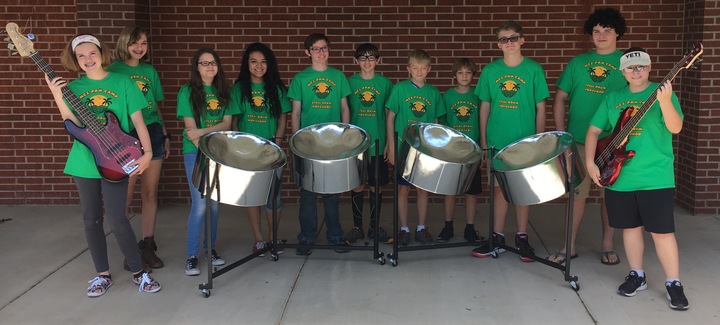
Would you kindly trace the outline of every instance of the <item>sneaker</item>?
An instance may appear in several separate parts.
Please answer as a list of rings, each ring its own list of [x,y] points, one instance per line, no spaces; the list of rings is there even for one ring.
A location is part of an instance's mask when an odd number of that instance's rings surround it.
[[[530,245],[527,234],[516,234],[515,239],[515,243],[516,247],[520,252],[521,258],[520,256],[521,261],[526,262],[535,262],[531,257],[535,257],[534,250]]]
[[[265,242],[261,241],[259,241],[255,243],[252,248],[252,253],[254,254],[258,252],[259,251],[263,250],[266,246],[265,247]],[[263,253],[258,255],[258,256],[262,257],[266,255]]]
[[[490,245],[489,240],[486,240],[481,246],[477,248],[472,251],[472,255],[479,258],[484,258],[488,257],[492,255],[492,250],[490,250]],[[496,254],[501,254],[507,251],[501,246],[505,245],[505,240],[504,236],[497,233],[493,233],[492,240],[493,248]]]
[[[146,272],[142,272],[142,274],[137,277],[133,276],[133,282],[139,286],[139,291],[142,292],[154,293],[160,291],[161,287],[159,283],[155,280]]]
[[[437,242],[443,243],[448,242],[453,236],[454,238],[454,232],[452,228],[450,228],[444,227],[436,238]]]
[[[212,265],[215,266],[221,266],[225,264],[226,263],[224,259],[219,256],[219,255],[214,248],[211,251],[212,261]]]
[[[340,240],[338,241],[330,241],[331,245],[338,246],[349,246],[349,243],[345,240]],[[337,253],[347,253],[351,251],[348,249],[342,248],[338,248],[334,250]]]
[[[89,281],[90,285],[87,289],[87,297],[97,297],[101,296],[106,293],[109,288],[113,285],[113,282],[109,276],[100,275],[100,276],[94,278]]]
[[[197,257],[193,255],[189,258],[187,258],[186,262],[185,273],[186,275],[191,276],[199,275],[200,274],[200,270],[198,266],[198,261]]]
[[[479,242],[483,241],[483,238],[479,236],[479,232],[473,228],[466,227],[464,231],[464,239],[468,242]]]
[[[351,231],[345,236],[344,241],[345,241],[349,243],[354,243],[358,240],[363,239],[365,238],[363,229],[358,227],[353,227]]]
[[[284,253],[285,251],[285,250],[284,246],[279,246],[278,244],[275,248],[275,251],[277,255],[280,255]],[[266,246],[270,245],[270,242],[266,242],[265,244]]]
[[[630,271],[629,275],[625,277],[625,281],[618,289],[618,294],[629,297],[636,295],[637,291],[643,290],[647,289],[647,285],[645,277],[641,277],[634,271]]]
[[[687,299],[684,294],[683,285],[678,281],[673,281],[670,286],[666,286],[667,292],[667,298],[670,302],[669,306],[673,309],[678,310],[686,310],[690,307]]]
[[[399,234],[398,233],[398,238],[399,242],[397,242],[403,246],[407,246],[409,242],[410,236],[410,235],[407,231],[401,230]]]
[[[415,236],[415,241],[420,243],[421,244],[429,244],[433,242],[433,239],[427,228],[425,228],[419,231],[416,231]]]
[[[299,245],[305,246],[303,247],[298,247],[296,250],[296,255],[305,256],[312,254],[312,249],[310,248],[311,244],[306,241],[301,241],[300,240]]]
[[[380,226],[377,230],[378,241],[382,243],[389,241],[389,237],[385,230],[381,227]],[[375,233],[376,233],[375,229],[370,228],[367,235],[368,239],[374,239],[375,237]]]

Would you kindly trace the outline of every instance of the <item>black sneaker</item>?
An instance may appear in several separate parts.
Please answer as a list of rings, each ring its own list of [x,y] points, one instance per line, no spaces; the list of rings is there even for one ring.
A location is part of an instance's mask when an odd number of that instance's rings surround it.
[[[305,247],[298,247],[296,250],[296,255],[306,256],[312,254],[312,250],[310,247],[311,245],[306,241],[301,241],[300,240],[299,245],[303,245]]]
[[[477,248],[472,251],[472,255],[479,258],[483,258],[488,257],[492,255],[492,251],[490,249],[490,245],[489,240],[486,240],[481,246]],[[500,246],[505,245],[505,240],[504,236],[497,233],[493,233],[493,238],[492,236],[494,251],[499,254],[507,251]]]
[[[340,240],[338,241],[331,241],[330,243],[335,246],[349,246],[349,243],[345,240]],[[338,248],[334,250],[337,253],[347,253],[351,251],[348,249],[342,248]]]
[[[670,302],[669,306],[673,309],[678,310],[686,310],[690,307],[687,299],[684,294],[683,285],[678,281],[673,281],[670,286],[666,285],[667,293],[667,298]]]
[[[344,240],[348,242],[349,243],[354,243],[358,240],[363,239],[365,238],[363,229],[358,227],[353,227],[351,231],[345,236]]]
[[[425,228],[419,231],[416,231],[415,236],[415,241],[420,243],[421,244],[429,244],[433,242],[433,239],[427,228]]]
[[[466,227],[464,231],[464,239],[469,242],[479,242],[483,241],[483,238],[479,236],[479,232],[473,228],[471,227]]]
[[[200,274],[200,270],[198,266],[198,261],[197,257],[193,255],[192,257],[187,258],[186,262],[185,271],[186,275],[193,276],[198,275]]]
[[[454,238],[454,232],[452,228],[450,228],[444,227],[436,238],[437,242],[443,243],[448,242],[453,236]]]
[[[378,241],[381,243],[387,242],[389,238],[388,235],[382,227],[379,227],[377,231]],[[374,239],[375,237],[375,229],[370,228],[368,231],[367,238],[370,239]]]
[[[400,244],[403,246],[407,246],[409,242],[410,238],[410,233],[406,231],[403,230],[402,229],[398,235],[399,244]]]
[[[534,250],[530,245],[528,239],[528,234],[516,234],[515,239],[515,243],[516,247],[520,252],[521,258],[520,256],[521,261],[526,262],[533,262],[535,261],[529,257],[535,256]]]
[[[630,271],[629,275],[625,277],[625,282],[619,286],[618,293],[621,295],[629,297],[636,295],[637,291],[643,290],[647,289],[647,285],[645,277],[641,277],[634,271]],[[681,290],[682,293],[682,287]]]

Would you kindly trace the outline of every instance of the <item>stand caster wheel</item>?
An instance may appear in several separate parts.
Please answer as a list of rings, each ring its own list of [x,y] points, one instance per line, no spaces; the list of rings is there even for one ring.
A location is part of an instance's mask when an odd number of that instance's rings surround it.
[[[270,258],[272,262],[273,261],[278,261],[279,257],[279,255],[275,254],[271,254]]]
[[[211,294],[210,290],[206,289],[203,289],[202,292],[204,298],[208,298]]]
[[[381,257],[380,256],[377,260],[380,265],[385,265],[386,263],[386,262],[385,258]]]
[[[398,261],[394,259],[390,259],[391,265],[392,267],[396,267],[398,263]]]
[[[570,285],[572,289],[576,292],[578,292],[580,288],[579,283],[578,285],[577,281],[570,281]]]

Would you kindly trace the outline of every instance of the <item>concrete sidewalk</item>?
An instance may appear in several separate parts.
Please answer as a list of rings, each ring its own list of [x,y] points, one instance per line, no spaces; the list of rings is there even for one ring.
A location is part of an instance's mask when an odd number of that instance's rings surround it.
[[[316,250],[308,257],[297,256],[291,248],[275,262],[268,257],[257,258],[214,279],[210,298],[204,298],[197,285],[208,281],[205,268],[200,276],[191,277],[184,275],[185,243],[188,206],[162,206],[159,212],[156,239],[159,246],[158,254],[167,266],[152,273],[164,288],[157,294],[139,293],[128,272],[122,270],[122,257],[112,234],[107,235],[114,284],[104,296],[92,299],[85,296],[86,282],[96,275],[87,249],[78,206],[4,206],[0,219],[13,219],[0,224],[0,260],[4,266],[0,281],[0,324],[377,324],[651,324],[712,324],[720,322],[720,306],[717,302],[720,284],[713,274],[720,270],[720,248],[713,242],[720,230],[720,218],[716,216],[693,216],[676,209],[676,224],[681,262],[681,276],[691,308],[684,312],[671,310],[665,297],[664,276],[656,257],[651,239],[646,236],[645,267],[648,277],[648,289],[631,298],[619,296],[615,291],[628,272],[620,236],[616,234],[615,247],[622,261],[618,266],[601,265],[599,256],[600,226],[598,206],[589,206],[579,236],[577,250],[580,256],[572,261],[571,274],[579,277],[580,291],[573,291],[560,270],[538,263],[522,263],[514,253],[501,254],[498,259],[471,257],[469,247],[400,252],[397,266],[379,265],[369,250],[338,254],[331,250]],[[224,206],[221,211],[217,248],[229,264],[250,254],[253,239],[242,208]],[[546,204],[531,207],[530,241],[538,255],[543,257],[562,246],[564,240],[563,206]],[[278,237],[294,244],[298,230],[297,206],[286,206]],[[442,206],[430,205],[430,232],[435,236],[442,227]],[[487,206],[480,206],[476,226],[483,236],[487,236]],[[463,207],[457,207],[454,242],[461,242],[464,216]],[[381,226],[391,231],[390,205],[384,206]],[[341,206],[345,231],[351,227],[350,206]],[[506,234],[515,232],[514,218],[509,216]],[[136,215],[131,222],[138,234],[140,217]],[[381,245],[380,252],[391,253],[391,245]],[[410,225],[416,223],[411,204]],[[325,244],[323,229],[317,244]]]

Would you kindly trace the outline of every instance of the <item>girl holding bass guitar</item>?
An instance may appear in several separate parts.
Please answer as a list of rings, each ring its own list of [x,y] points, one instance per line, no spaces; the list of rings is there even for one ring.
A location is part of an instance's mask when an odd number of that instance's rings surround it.
[[[148,168],[153,154],[147,129],[144,122],[141,110],[147,106],[147,102],[137,86],[126,76],[109,72],[105,69],[110,63],[110,50],[93,35],[82,34],[75,37],[66,47],[61,56],[61,62],[68,71],[75,73],[84,72],[82,76],[69,83],[61,77],[50,79],[46,74],[46,79],[63,119],[72,121],[76,126],[85,125],[76,114],[81,113],[72,108],[63,98],[62,89],[66,86],[83,102],[96,120],[106,120],[109,112],[114,114],[122,130],[127,132],[135,128],[144,149],[144,155],[129,165],[135,170],[130,175],[140,174]],[[139,285],[139,291],[153,293],[160,290],[161,285],[144,271],[133,230],[124,212],[128,185],[126,178],[115,182],[102,178],[97,168],[90,148],[76,140],[71,149],[64,172],[74,177],[80,199],[87,242],[98,276],[91,280],[87,292],[88,297],[97,297],[103,295],[113,283],[109,268],[106,239],[103,224],[104,216],[109,219],[111,228],[133,274],[132,278],[134,283]],[[101,134],[96,136],[105,142],[112,141],[112,137]]]
[[[616,126],[626,124],[626,118],[645,111],[645,115],[634,127],[625,140],[627,150],[633,150],[636,154],[626,161],[616,181],[606,186],[606,197],[605,201],[611,227],[622,229],[625,254],[631,270],[617,291],[621,295],[631,297],[641,290],[647,289],[646,275],[643,269],[643,253],[644,249],[643,228],[651,233],[657,254],[666,278],[665,286],[671,309],[684,310],[689,307],[679,276],[679,255],[674,230],[674,161],[672,137],[682,130],[683,116],[677,96],[672,91],[671,79],[661,84],[650,81],[651,61],[649,54],[641,48],[631,48],[624,53],[620,61],[620,68],[629,85],[621,89],[608,93],[601,103],[591,121],[586,136],[585,148],[586,166],[588,174],[597,185],[601,186],[601,172],[594,159],[601,131],[612,131]],[[658,101],[652,101],[655,94]]]

